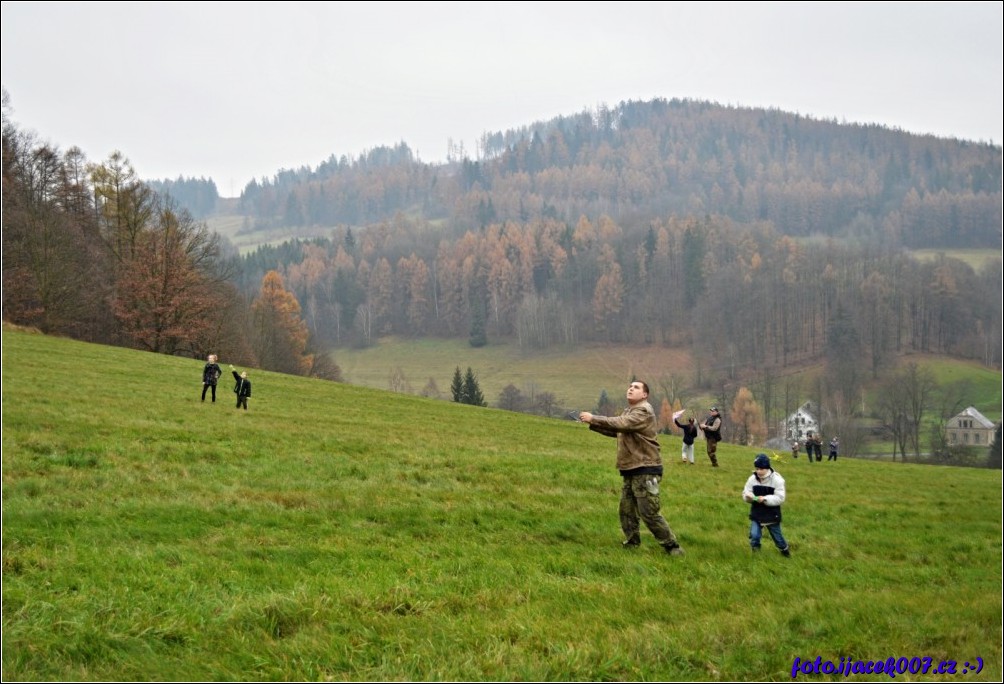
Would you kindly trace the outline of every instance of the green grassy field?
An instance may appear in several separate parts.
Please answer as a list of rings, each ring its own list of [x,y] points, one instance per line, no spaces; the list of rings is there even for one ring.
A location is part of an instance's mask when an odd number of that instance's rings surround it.
[[[679,438],[664,437],[663,511],[688,554],[677,559],[664,554],[645,530],[641,549],[621,549],[613,443],[578,424],[250,369],[254,390],[247,412],[235,410],[229,384],[224,381],[217,404],[199,402],[201,362],[5,330],[3,334],[3,679],[26,681],[232,680],[791,681],[794,659],[833,661],[933,658],[931,672],[897,675],[896,681],[1000,681],[1002,632],[1001,471],[845,460],[816,464],[782,458],[774,464],[789,482],[784,526],[794,554],[787,560],[771,548],[754,557],[747,546],[747,508],[739,498],[754,453],[728,444],[720,447],[721,468],[679,465]],[[888,675],[799,675],[798,680],[880,681]],[[933,673],[942,661],[956,661],[956,675]]]
[[[602,389],[614,400],[622,401],[626,387],[635,378],[646,379],[656,392],[660,377],[676,374],[687,382],[692,381],[693,371],[688,352],[653,345],[648,347],[589,344],[580,345],[574,349],[556,348],[524,355],[516,344],[506,341],[491,341],[486,347],[474,348],[465,340],[425,339],[414,340],[396,337],[380,338],[377,346],[361,349],[336,349],[332,356],[342,369],[347,383],[388,390],[391,376],[399,367],[416,395],[423,390],[430,378],[434,380],[443,398],[450,399],[450,384],[456,367],[463,373],[469,365],[477,375],[480,386],[489,405],[496,405],[500,391],[510,383],[526,395],[550,391],[561,406],[584,409],[596,407]],[[694,396],[694,408],[705,409],[708,398]]]
[[[622,401],[624,389],[633,378],[647,379],[657,397],[662,395],[661,380],[675,375],[683,388],[693,383],[696,370],[691,354],[683,350],[656,345],[642,346],[590,344],[571,349],[553,349],[544,353],[522,354],[516,344],[506,341],[495,341],[483,348],[473,348],[464,340],[407,339],[387,336],[371,347],[362,349],[336,349],[332,356],[342,369],[347,382],[379,389],[389,389],[391,375],[399,368],[411,386],[411,393],[419,393],[432,377],[443,397],[447,399],[454,369],[459,366],[463,373],[469,365],[476,372],[488,405],[497,405],[499,393],[510,382],[526,395],[543,391],[553,393],[562,407],[595,408],[602,389],[615,401]],[[1001,373],[974,362],[935,356],[915,354],[903,357],[902,363],[913,362],[929,370],[940,384],[964,382],[969,386],[968,404],[978,407],[991,421],[1001,418]],[[700,394],[685,394],[685,407],[701,415],[709,404],[719,401],[707,391]],[[813,366],[793,373],[805,393],[799,401],[807,399],[820,366]],[[868,406],[877,404],[877,392],[873,388],[866,393]],[[877,443],[869,449],[879,449],[882,445]]]

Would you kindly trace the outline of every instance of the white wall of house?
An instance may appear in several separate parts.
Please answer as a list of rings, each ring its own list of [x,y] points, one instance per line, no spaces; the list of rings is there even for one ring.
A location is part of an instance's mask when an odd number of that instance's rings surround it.
[[[987,447],[992,443],[996,426],[972,406],[949,419],[946,425],[946,436],[949,444],[955,446],[966,446]]]
[[[781,422],[781,432],[785,435],[786,439],[793,440],[804,440],[808,433],[818,434],[819,430],[819,425],[817,419],[803,406],[790,415],[786,420]]]

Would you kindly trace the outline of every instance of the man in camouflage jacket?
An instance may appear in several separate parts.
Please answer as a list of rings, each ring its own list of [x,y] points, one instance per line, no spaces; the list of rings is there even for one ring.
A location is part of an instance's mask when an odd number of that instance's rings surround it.
[[[620,521],[625,536],[624,547],[640,546],[639,519],[643,521],[667,553],[680,556],[684,552],[660,510],[659,484],[663,473],[663,468],[657,436],[657,424],[655,412],[648,400],[649,388],[645,382],[635,381],[630,384],[626,394],[628,406],[619,417],[605,417],[586,412],[579,413],[579,420],[589,424],[591,430],[617,439],[617,456],[616,465],[623,479],[623,484],[620,502]]]

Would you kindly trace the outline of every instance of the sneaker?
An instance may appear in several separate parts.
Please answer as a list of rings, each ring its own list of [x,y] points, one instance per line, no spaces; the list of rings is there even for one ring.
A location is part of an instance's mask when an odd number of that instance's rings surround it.
[[[664,548],[669,555],[674,556],[684,556],[684,550],[677,544],[671,546],[664,546]]]
[[[640,546],[640,540],[626,540],[622,542],[622,548],[636,548]]]
[[[790,557],[791,555],[790,551],[790,547],[784,548],[786,549],[781,550],[781,554],[785,557]]]

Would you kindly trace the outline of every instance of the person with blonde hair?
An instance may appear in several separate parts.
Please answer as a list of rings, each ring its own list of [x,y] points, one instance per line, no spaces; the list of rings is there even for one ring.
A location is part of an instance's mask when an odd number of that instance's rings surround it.
[[[217,356],[214,354],[210,354],[204,367],[202,380],[203,382],[201,401],[205,401],[207,390],[211,389],[212,402],[215,403],[216,399],[216,389],[218,381],[222,373],[221,369],[217,362]]]

